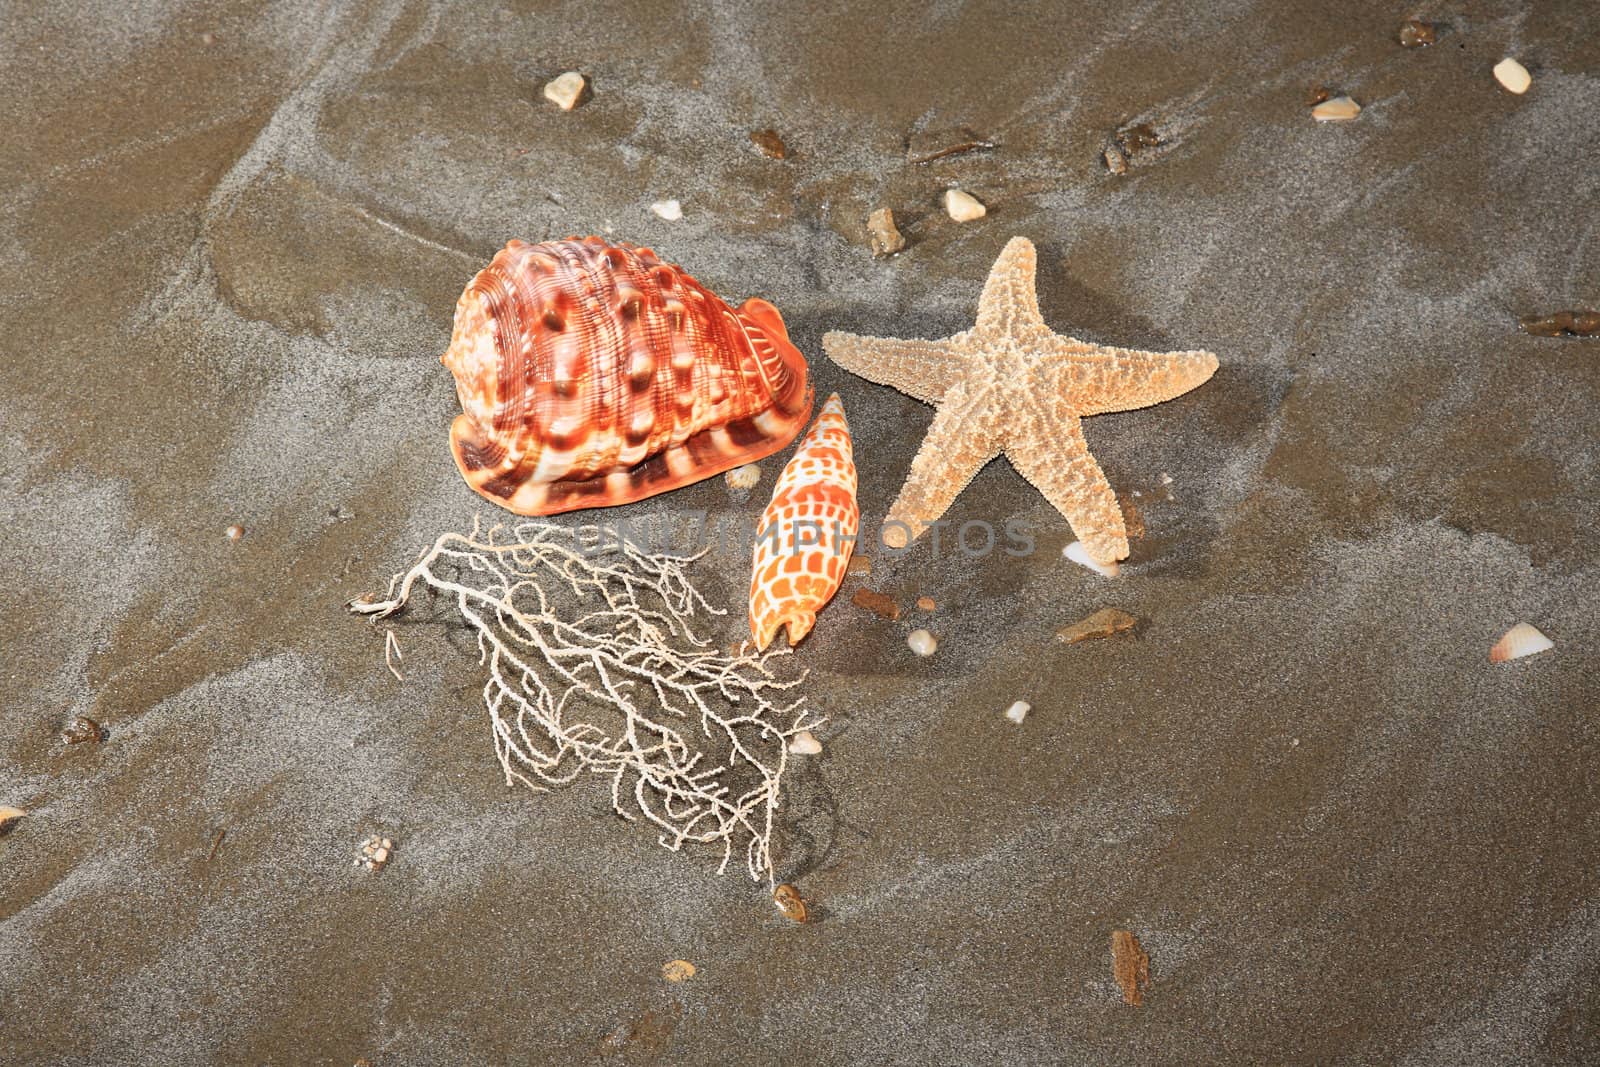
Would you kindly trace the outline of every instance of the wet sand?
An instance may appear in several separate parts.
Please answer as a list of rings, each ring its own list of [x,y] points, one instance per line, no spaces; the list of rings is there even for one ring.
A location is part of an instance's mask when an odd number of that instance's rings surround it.
[[[1579,1063],[1600,1060],[1600,742],[1592,668],[1600,597],[1600,341],[1520,334],[1518,317],[1600,304],[1600,41],[1590,4],[1367,5],[1147,3],[1031,15],[1004,4],[874,4],[847,18],[799,5],[417,4],[183,6],[154,0],[12,11],[0,64],[6,211],[0,215],[0,429],[9,459],[0,470],[0,800],[31,812],[0,840],[0,1058],[8,1064],[853,1063]],[[408,677],[385,670],[382,632],[344,612],[444,531],[492,514],[458,477],[445,443],[456,397],[439,361],[460,287],[506,241],[608,231],[677,261],[725,299],[761,295],[781,307],[822,391],[841,391],[853,426],[869,527],[893,500],[933,410],[841,371],[821,355],[824,330],[935,338],[969,326],[985,271],[1015,233],[1039,245],[1042,312],[1057,331],[1130,348],[1215,350],[1223,365],[1209,385],[1153,410],[1092,418],[1085,433],[1114,487],[1138,496],[1147,533],[1114,583],[1061,559],[1066,524],[1002,459],[974,480],[947,517],[1032,525],[1038,552],[976,560],[928,546],[874,564],[870,587],[939,608],[891,623],[849,603],[854,577],[800,650],[825,752],[791,771],[780,876],[800,886],[818,920],[798,927],[716,855],[672,854],[612,814],[603,781],[538,795],[504,786],[484,720],[475,654],[457,631],[421,620],[398,626]],[[652,510],[749,520],[771,490],[736,506],[716,479],[651,502]],[[1133,930],[1152,962],[1143,1005],[1124,1005],[1110,962],[1114,929]],[[1142,620],[1134,635],[1063,646],[1054,630],[1110,606]],[[1521,619],[1555,638],[1553,653],[1491,666],[1487,648]],[[706,590],[741,617],[743,557],[731,547],[705,561]],[[1101,156],[1117,128],[1142,122],[1162,137],[1113,177]],[[593,77],[593,99],[568,114],[541,99],[543,82],[572,67]],[[907,149],[964,127],[999,146],[913,165]],[[870,256],[864,221],[891,206],[909,247],[891,260]],[[1306,94],[1320,84],[1363,104],[1354,123],[1314,124]],[[977,195],[990,214],[958,227],[938,205],[951,184]],[[1502,91],[1489,69],[1511,53],[1534,75],[1525,97]],[[1412,13],[1441,24],[1436,45],[1402,50],[1395,33]],[[398,843],[380,874],[350,866],[369,833]],[[109,730],[103,744],[63,746],[59,731],[82,714]],[[918,661],[903,639],[918,624],[940,635],[937,655]],[[770,127],[788,144],[787,159],[766,158],[748,136]],[[669,985],[660,965],[681,957],[698,973]],[[666,197],[683,202],[679,223],[649,212]]]

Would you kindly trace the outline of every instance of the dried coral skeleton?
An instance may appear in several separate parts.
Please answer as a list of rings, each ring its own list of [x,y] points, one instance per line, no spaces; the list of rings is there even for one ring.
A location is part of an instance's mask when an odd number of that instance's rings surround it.
[[[736,843],[743,841],[750,877],[772,881],[771,842],[790,736],[817,725],[794,690],[804,676],[781,678],[771,670],[770,655],[721,652],[693,630],[702,614],[717,614],[686,576],[684,567],[698,557],[650,553],[620,537],[585,545],[569,530],[532,522],[480,532],[476,522],[470,534],[446,533],[405,573],[394,577],[386,600],[351,602],[351,611],[381,619],[405,608],[419,582],[448,597],[474,633],[489,676],[482,693],[507,785],[517,780],[538,791],[590,772],[610,778],[613,810],[628,820],[641,816],[657,828],[661,845],[675,851],[688,842],[722,846],[724,870]]]

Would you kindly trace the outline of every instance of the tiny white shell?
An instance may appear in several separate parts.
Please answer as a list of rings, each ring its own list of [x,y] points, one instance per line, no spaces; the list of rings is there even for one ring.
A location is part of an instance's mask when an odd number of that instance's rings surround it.
[[[1493,69],[1494,76],[1501,86],[1513,94],[1520,95],[1526,92],[1531,85],[1531,75],[1523,65],[1514,58],[1505,57]]]
[[[576,71],[568,71],[553,79],[545,85],[543,92],[545,98],[565,110],[572,110],[580,101],[587,86],[587,81],[583,75]]]
[[[1116,562],[1104,563],[1091,556],[1081,542],[1073,541],[1063,549],[1063,556],[1067,559],[1107,577],[1116,577],[1120,572],[1119,566]]]
[[[760,467],[755,464],[746,464],[727,471],[725,477],[728,488],[735,492],[747,492],[755,487],[759,482],[762,472]]]
[[[907,638],[908,647],[916,654],[921,657],[927,657],[933,655],[937,648],[937,641],[931,633],[924,629],[918,629],[911,632]]]
[[[1340,96],[1319,103],[1312,110],[1312,116],[1317,122],[1350,121],[1357,117],[1361,110],[1361,106],[1348,96]]]
[[[802,730],[792,736],[789,743],[789,752],[799,755],[819,755],[822,750],[822,746],[816,737],[808,730]]]
[[[1552,649],[1555,643],[1529,623],[1523,622],[1514,626],[1503,635],[1490,651],[1489,660],[1496,663],[1509,661]]]
[[[1006,717],[1015,723],[1022,723],[1031,709],[1031,705],[1024,701],[1015,701],[1005,712]]]
[[[676,199],[670,199],[651,203],[651,211],[665,221],[678,221],[684,218],[681,203]]]
[[[950,218],[957,222],[965,222],[984,217],[986,213],[986,207],[970,194],[958,189],[948,189],[944,195],[944,206]]]

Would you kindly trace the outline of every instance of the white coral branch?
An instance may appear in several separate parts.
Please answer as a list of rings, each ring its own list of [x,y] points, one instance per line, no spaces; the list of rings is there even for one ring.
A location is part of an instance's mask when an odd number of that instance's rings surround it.
[[[722,653],[691,627],[702,613],[719,615],[689,580],[683,568],[699,557],[649,553],[622,538],[581,548],[569,530],[545,524],[522,523],[505,535],[499,525],[482,534],[476,521],[470,534],[445,533],[409,570],[393,578],[385,601],[354,600],[350,610],[379,619],[405,608],[418,582],[454,598],[455,607],[475,635],[489,677],[482,691],[498,756],[509,786],[515,780],[537,790],[571,781],[586,771],[610,778],[613,809],[626,820],[642,816],[659,830],[658,842],[675,851],[687,843],[721,844],[724,871],[737,841],[743,844],[751,879],[773,881],[771,842],[791,735],[818,724],[807,719],[803,696],[784,702],[805,676],[781,679],[771,671],[770,660],[786,651]],[[385,648],[391,670],[400,653],[390,633]]]

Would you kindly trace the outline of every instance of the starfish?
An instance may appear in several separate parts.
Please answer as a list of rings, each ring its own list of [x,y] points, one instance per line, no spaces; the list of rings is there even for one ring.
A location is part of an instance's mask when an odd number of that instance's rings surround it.
[[[1217,357],[1208,351],[1148,352],[1097,345],[1051,332],[1041,317],[1036,296],[1036,251],[1030,240],[1014,236],[991,269],[981,296],[975,326],[942,340],[891,339],[829,331],[822,342],[832,361],[856,374],[936,406],[938,411],[884,524],[883,540],[890,548],[902,548],[932,526],[979,470],[1001,453],[1064,515],[1089,555],[1107,565],[1128,556],[1129,549],[1122,512],[1107,479],[1088,449],[1079,421],[1085,416],[1141,408],[1180,396],[1208,380],[1218,367]]]

